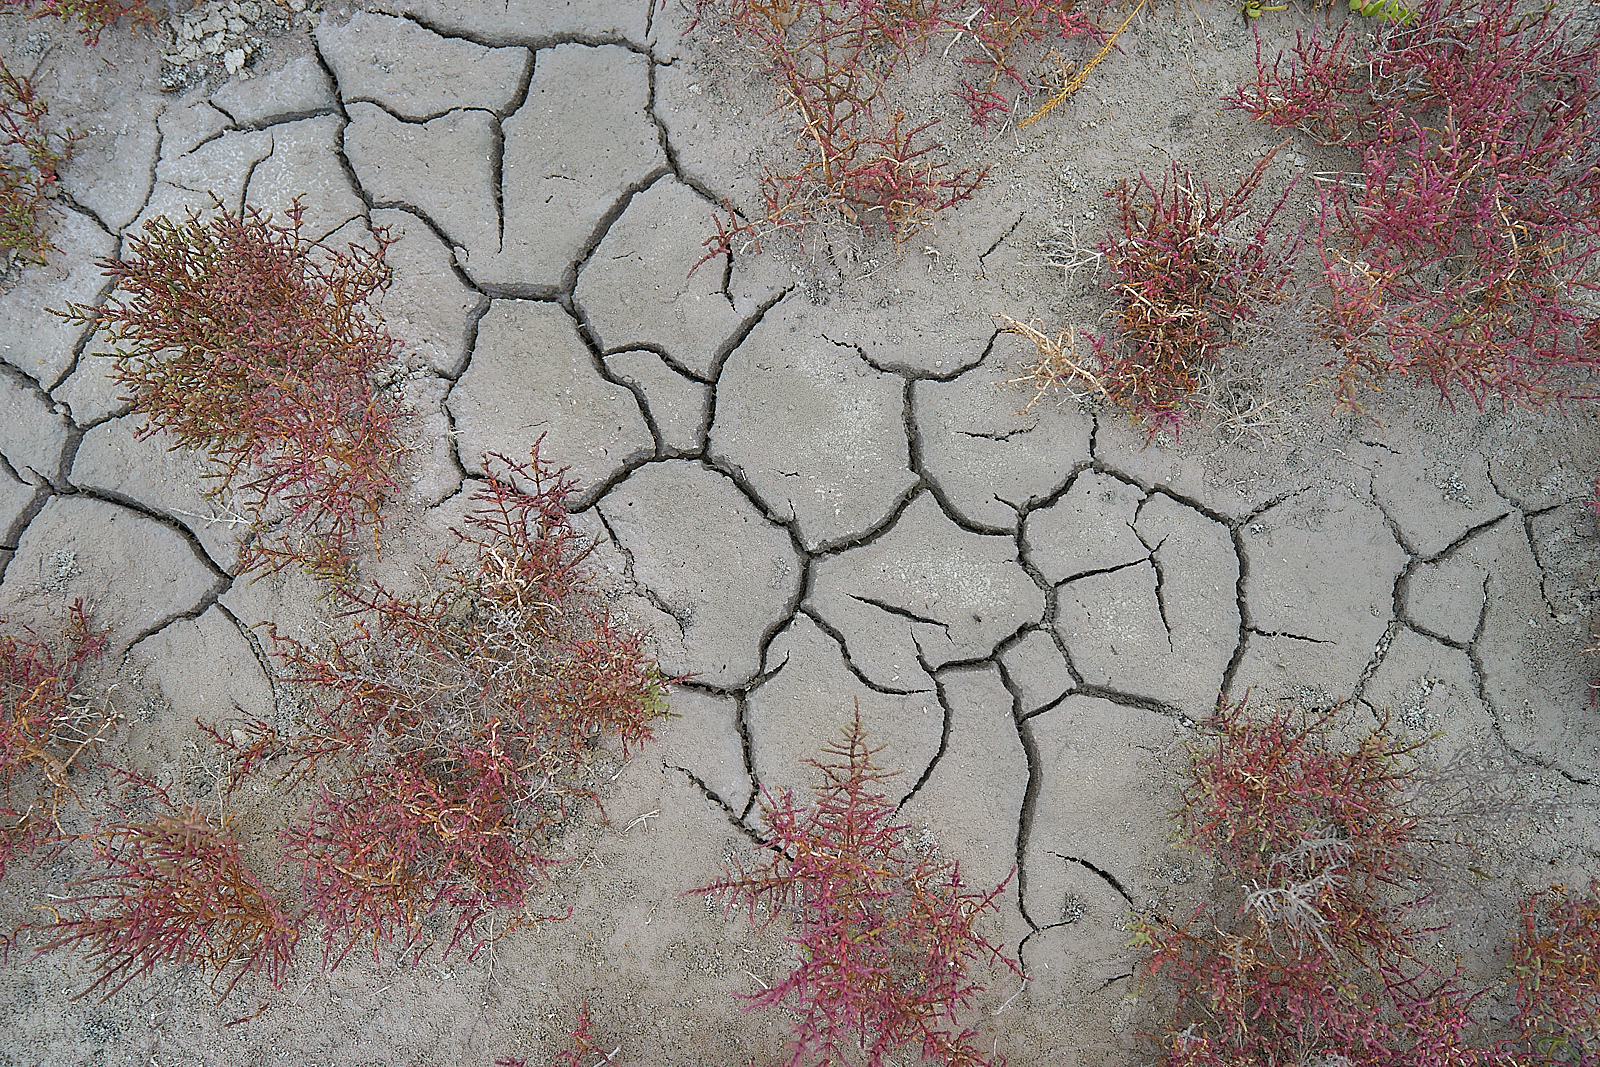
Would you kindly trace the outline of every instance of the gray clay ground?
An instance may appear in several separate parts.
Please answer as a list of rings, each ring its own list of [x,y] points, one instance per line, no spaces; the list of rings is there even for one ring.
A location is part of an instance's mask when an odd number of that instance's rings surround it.
[[[54,116],[87,134],[70,166],[48,266],[12,269],[0,302],[0,613],[47,630],[79,596],[112,631],[118,757],[209,798],[217,771],[192,722],[273,713],[272,669],[254,625],[272,619],[292,635],[325,633],[313,589],[300,578],[236,583],[231,526],[199,493],[199,460],[137,438],[98,344],[44,310],[104,296],[97,267],[149,219],[221,203],[280,212],[301,196],[311,234],[340,244],[388,227],[396,276],[382,310],[406,349],[415,462],[378,573],[416,584],[493,451],[521,456],[537,438],[584,483],[578,520],[605,540],[600,557],[617,612],[652,631],[666,669],[691,674],[656,745],[605,775],[610,824],[572,830],[549,908],[573,906],[572,919],[508,937],[478,959],[350,960],[326,974],[312,935],[285,990],[248,982],[219,1007],[199,974],[163,972],[104,1003],[69,999],[91,976],[75,956],[30,957],[26,932],[0,972],[0,1062],[22,1064],[484,1064],[513,1053],[546,1062],[586,1001],[620,1064],[770,1063],[782,1048],[782,1018],[740,1013],[733,998],[784,972],[788,948],[687,891],[749,845],[756,789],[806,785],[799,761],[833,738],[857,699],[918,837],[986,885],[1017,869],[988,933],[1024,962],[1029,983],[998,973],[976,1017],[987,1043],[1020,1065],[1142,1063],[1160,998],[1135,999],[1123,922],[1130,905],[1190,908],[1212,875],[1167,842],[1182,743],[1217,693],[1317,706],[1347,699],[1353,726],[1386,708],[1439,759],[1475,744],[1508,753],[1529,796],[1571,805],[1564,818],[1507,820],[1485,839],[1495,881],[1436,951],[1492,978],[1515,894],[1597,868],[1600,738],[1582,655],[1595,598],[1595,519],[1582,502],[1600,462],[1592,418],[1447,408],[1402,386],[1374,398],[1377,421],[1330,417],[1328,396],[1299,385],[1322,358],[1297,311],[1255,327],[1216,395],[1220,411],[1267,407],[1251,432],[1194,431],[1150,444],[1119,415],[1051,397],[1024,409],[1028,343],[995,330],[994,313],[1090,327],[1105,305],[1091,268],[1061,268],[1105,232],[1109,185],[1176,159],[1217,185],[1236,180],[1272,139],[1218,99],[1251,72],[1253,39],[1225,4],[1145,10],[1078,95],[1026,134],[972,132],[937,89],[911,90],[914,110],[942,117],[952,159],[994,166],[985,188],[902,249],[843,236],[688,271],[720,199],[754,207],[760,163],[784,158],[791,136],[756,68],[712,21],[684,39],[685,12],[639,0],[411,0],[324,11],[214,2],[180,18],[171,42],[113,33],[92,53],[57,23],[0,19],[0,48],[13,69],[32,72]],[[66,890],[57,864],[0,885],[0,917],[9,929]],[[238,823],[267,871],[283,802],[260,790],[237,802]],[[1272,164],[1269,193],[1324,159],[1302,138]],[[1270,48],[1307,20],[1292,12],[1260,23]],[[956,61],[932,52],[930,85]]]

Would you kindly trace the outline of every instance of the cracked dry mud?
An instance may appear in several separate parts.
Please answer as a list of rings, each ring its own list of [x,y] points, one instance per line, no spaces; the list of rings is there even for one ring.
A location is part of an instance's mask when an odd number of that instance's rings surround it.
[[[979,886],[1013,877],[989,935],[1023,960],[1029,983],[997,975],[978,1019],[1013,1064],[1142,1062],[1159,1010],[1133,992],[1123,920],[1130,906],[1191,907],[1210,875],[1167,843],[1183,741],[1218,694],[1316,707],[1349,700],[1356,722],[1387,713],[1441,759],[1472,743],[1509,748],[1531,793],[1572,804],[1566,820],[1511,819],[1488,845],[1498,881],[1438,951],[1491,978],[1516,893],[1596,867],[1600,737],[1581,653],[1595,599],[1595,525],[1583,501],[1600,458],[1590,417],[1445,410],[1401,388],[1375,399],[1380,422],[1329,418],[1324,400],[1280,385],[1283,416],[1267,440],[1225,439],[1200,430],[1149,445],[1115,413],[1030,397],[1016,384],[1032,350],[994,328],[992,313],[1088,319],[1093,285],[1040,262],[1069,227],[1094,235],[1099,190],[1170,155],[1224,178],[1259,150],[1264,132],[1215,109],[1218,87],[1245,78],[1253,46],[1226,12],[1145,14],[1084,94],[1029,135],[988,143],[947,117],[951,150],[994,159],[991,185],[903,249],[835,246],[829,256],[740,256],[690,273],[717,201],[753,204],[757,161],[785,148],[768,90],[714,30],[684,39],[685,14],[641,0],[395,0],[376,9],[305,13],[243,78],[162,95],[159,47],[118,34],[90,54],[58,28],[34,75],[57,113],[89,133],[72,165],[50,264],[10,277],[0,301],[0,614],[47,628],[76,596],[91,601],[121,670],[119,756],[207,796],[216,771],[191,724],[272,711],[274,674],[254,625],[270,618],[291,636],[325,632],[314,590],[299,577],[235,581],[233,529],[201,494],[203,462],[137,436],[100,346],[44,310],[105,295],[94,259],[116,253],[147,219],[220,203],[281,212],[299,195],[311,235],[340,245],[387,226],[396,278],[382,311],[408,350],[415,461],[377,572],[393,585],[416,584],[493,452],[524,456],[536,438],[582,482],[577,519],[600,538],[603,575],[618,614],[652,630],[665,668],[690,675],[656,744],[610,774],[606,825],[573,828],[549,903],[574,917],[506,938],[476,960],[363,958],[322,973],[311,936],[286,990],[249,982],[219,1007],[198,974],[163,971],[105,1004],[67,999],[89,979],[81,959],[13,952],[0,975],[0,1061],[22,1063],[485,1064],[504,1054],[549,1058],[588,1000],[597,1033],[621,1045],[618,1062],[732,1064],[773,1058],[782,1046],[782,1019],[740,1014],[735,999],[785,970],[788,947],[687,891],[751,843],[759,789],[806,788],[802,767],[860,706],[907,822]],[[0,885],[4,922],[24,922],[69,873],[52,864]],[[270,870],[281,804],[259,789],[237,805],[255,857]],[[1253,345],[1292,365],[1307,334],[1281,320]],[[8,56],[34,28],[7,16]],[[224,1026],[265,999],[274,1006],[253,1023]]]

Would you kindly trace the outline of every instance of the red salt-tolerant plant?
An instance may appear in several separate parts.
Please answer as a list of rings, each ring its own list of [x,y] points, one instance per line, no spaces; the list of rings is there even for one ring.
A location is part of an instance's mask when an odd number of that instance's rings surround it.
[[[1419,821],[1403,804],[1403,790],[1416,774],[1411,758],[1423,742],[1394,739],[1383,725],[1365,732],[1352,752],[1333,746],[1331,735],[1339,709],[1318,712],[1250,711],[1245,702],[1223,702],[1198,725],[1202,739],[1190,746],[1190,770],[1183,786],[1178,819],[1180,838],[1190,848],[1255,882],[1267,879],[1276,857],[1286,856],[1327,830],[1346,843],[1337,850],[1348,855],[1349,865],[1364,870],[1393,869],[1392,881],[1411,869],[1407,846]]]
[[[778,90],[779,107],[793,109],[802,127],[795,144],[800,166],[789,171],[767,167],[761,182],[764,214],[754,221],[743,220],[729,208],[727,221],[716,219],[717,233],[705,241],[706,256],[695,266],[749,244],[758,248],[761,234],[787,230],[795,233],[842,222],[869,232],[887,232],[898,246],[927,224],[935,214],[971,197],[987,172],[952,168],[926,134],[935,122],[909,125],[902,110],[889,105],[884,94],[885,83],[910,48],[921,42],[939,17],[936,5],[835,3],[830,0],[791,0],[777,5],[737,0],[729,15],[731,25],[764,59]]]
[[[47,127],[48,109],[28,78],[15,74],[0,61],[0,257],[5,257],[7,266],[14,255],[41,262],[45,252],[53,247],[44,232],[45,220],[60,172],[70,156],[75,135],[57,133]]]
[[[110,814],[85,835],[93,847],[93,872],[67,884],[79,892],[55,911],[57,920],[45,930],[54,937],[38,953],[63,947],[87,951],[99,976],[74,999],[104,988],[103,1001],[160,966],[199,966],[211,975],[211,988],[224,1000],[243,976],[259,973],[281,988],[299,935],[295,918],[281,907],[272,891],[249,870],[226,815],[214,822],[194,804],[178,805],[167,789],[122,769],[110,768],[123,784],[122,799],[109,802]]]
[[[759,250],[761,236],[778,231],[801,232],[842,223],[869,233],[887,233],[898,247],[928,224],[937,214],[971,197],[987,175],[987,169],[954,167],[930,133],[937,122],[908,123],[904,110],[892,103],[890,84],[911,56],[925,54],[932,39],[951,36],[944,54],[961,45],[961,63],[978,67],[977,79],[962,79],[954,94],[968,107],[973,123],[982,126],[1011,108],[1000,87],[1007,80],[1031,92],[1015,65],[1017,49],[1046,40],[1104,36],[1087,16],[1074,11],[1076,0],[999,0],[969,11],[939,0],[731,0],[726,18],[734,33],[760,55],[777,87],[780,108],[793,110],[801,126],[795,145],[800,164],[792,169],[767,168],[761,183],[763,215],[747,221],[728,208],[727,218],[715,218],[717,233],[705,241],[706,260],[748,247]],[[696,24],[704,17],[707,0],[696,3]]]
[[[999,962],[1020,975],[1020,969],[975,928],[980,917],[995,912],[1006,882],[986,892],[968,890],[956,863],[939,861],[907,844],[908,826],[893,822],[896,809],[877,784],[891,776],[875,765],[858,709],[841,742],[824,748],[831,761],[805,761],[823,776],[810,806],[798,806],[789,792],[762,795],[762,821],[768,835],[765,861],[748,869],[742,866],[694,892],[725,898],[728,909],[746,908],[753,923],[765,926],[785,916],[802,960],[794,970],[763,991],[746,996],[750,1007],[788,1007],[796,1016],[790,1066],[852,1063],[877,1067],[908,1055],[947,1065],[998,1064],[975,1047],[976,1030],[958,1027],[957,1017],[983,989],[968,973],[976,962]]]
[[[608,1054],[602,1052],[591,1030],[590,1012],[586,1000],[580,1004],[578,1023],[571,1035],[572,1047],[556,1054],[555,1063],[563,1067],[600,1067],[611,1062],[620,1051],[619,1045]],[[495,1061],[496,1067],[526,1067],[527,1061],[526,1057],[503,1057]]]
[[[437,912],[454,918],[446,953],[465,942],[475,952],[505,931],[543,919],[529,911],[529,893],[546,881],[553,863],[543,850],[575,803],[596,798],[586,776],[600,741],[616,741],[625,755],[651,737],[652,723],[666,715],[665,678],[645,653],[642,634],[621,629],[608,617],[583,563],[594,545],[572,527],[564,503],[576,485],[540,460],[537,447],[524,465],[493,454],[456,552],[436,561],[428,597],[406,597],[381,587],[339,586],[332,595],[354,627],[350,637],[320,649],[272,631],[273,644],[293,683],[310,698],[302,720],[284,729],[260,719],[235,729],[204,728],[233,759],[232,786],[267,761],[284,760],[283,781],[315,780],[316,799],[281,835],[289,863],[298,868],[308,908],[325,923],[325,961],[336,966],[360,940],[412,949],[424,935],[423,920]],[[498,935],[491,926],[497,913],[507,913]]]
[[[742,222],[733,214],[708,246],[708,256],[732,251],[731,239],[743,233],[754,239],[761,228],[798,232],[836,220],[844,220],[868,233],[887,232],[897,246],[927,225],[936,214],[970,197],[981,183],[985,173],[951,172],[945,164],[927,157],[937,146],[917,139],[934,125],[932,121],[907,129],[904,112],[896,112],[885,126],[846,135],[843,141],[837,139],[838,131],[818,128],[807,131],[819,147],[810,153],[810,141],[800,142],[809,149],[800,168],[784,175],[769,170],[761,187],[766,214],[755,223]]]
[[[1279,238],[1272,230],[1293,183],[1252,226],[1250,203],[1273,156],[1269,152],[1232,192],[1216,194],[1175,165],[1158,188],[1141,173],[1137,186],[1123,181],[1105,195],[1117,204],[1118,226],[1098,246],[1113,275],[1108,284],[1118,301],[1115,310],[1116,336],[1089,337],[1101,366],[1105,393],[1153,435],[1164,428],[1177,434],[1185,420],[1191,397],[1230,341],[1233,324],[1253,318],[1263,307],[1280,299],[1293,280],[1302,231]]]
[[[885,84],[912,49],[920,47],[943,18],[938,0],[851,0],[843,4],[827,0],[733,0],[727,18],[734,32],[762,57],[775,84],[781,108],[793,110],[801,126],[795,145],[800,162],[794,170],[765,169],[761,183],[764,215],[752,221],[743,220],[729,206],[727,219],[714,218],[717,233],[705,240],[706,254],[696,265],[747,246],[759,249],[761,235],[778,231],[801,232],[842,222],[869,232],[887,231],[898,246],[938,213],[972,195],[986,173],[953,168],[936,154],[936,144],[924,136],[935,123],[908,125],[903,111],[886,102]]]
[[[964,56],[961,62],[979,67],[978,82],[962,79],[955,95],[968,106],[973,124],[983,129],[993,117],[1008,115],[1012,105],[999,88],[1006,82],[1031,95],[1032,88],[1014,65],[1019,48],[1049,40],[1069,41],[1081,36],[1099,40],[1104,36],[1089,16],[1075,10],[1078,0],[996,0],[975,9],[957,23],[955,15],[943,16],[947,28],[954,28],[957,42],[967,35],[976,46],[977,54]]]
[[[1471,1048],[1471,999],[1453,975],[1438,974],[1416,957],[1423,936],[1431,931],[1414,917],[1427,895],[1420,877],[1425,844],[1409,800],[1417,771],[1412,758],[1421,742],[1393,739],[1382,722],[1347,749],[1333,744],[1334,710],[1313,714],[1276,711],[1252,715],[1243,703],[1223,703],[1199,725],[1203,739],[1194,745],[1178,818],[1180,842],[1216,864],[1224,899],[1203,903],[1185,922],[1146,912],[1133,920],[1134,944],[1147,950],[1146,976],[1165,975],[1177,988],[1175,1015],[1161,1040],[1166,1067],[1216,1067],[1246,1064],[1268,1067],[1334,1062],[1371,1067],[1510,1063],[1509,1057]]]
[[[89,614],[80,598],[72,605],[64,638],[57,644],[43,642],[33,634],[0,633],[0,878],[4,875],[9,862],[59,835],[56,817],[68,798],[77,798],[69,779],[74,769],[93,758],[101,740],[116,724],[116,715],[107,707],[99,707],[78,686],[83,670],[105,653],[105,635],[92,629]]]
[[[307,815],[281,835],[291,862],[300,868],[302,889],[313,913],[325,923],[324,962],[336,967],[361,938],[371,939],[376,959],[381,944],[417,948],[424,933],[423,920],[437,912],[453,916],[454,924],[446,955],[467,937],[474,951],[500,935],[474,933],[498,908],[522,912],[528,892],[543,881],[552,862],[527,837],[527,827],[518,827],[518,807],[530,800],[531,790],[493,740],[484,750],[463,746],[454,766],[446,766],[447,754],[418,771],[383,765],[340,784],[348,796],[323,788]],[[499,934],[534,918],[518,915]],[[536,810],[535,823],[548,817]]]
[[[153,30],[159,25],[156,15],[148,6],[147,0],[0,0],[0,8],[24,8],[32,10],[31,19],[52,16],[68,22],[77,21],[79,33],[90,47],[97,45],[101,32],[110,28],[123,18],[128,18],[135,34],[142,28]]]
[[[1361,166],[1325,190],[1319,251],[1334,298],[1325,321],[1342,354],[1333,365],[1340,399],[1354,408],[1363,385],[1376,387],[1390,372],[1426,379],[1446,401],[1463,392],[1481,407],[1490,396],[1537,405],[1600,395],[1593,377],[1600,364],[1595,308],[1600,286],[1595,257],[1600,241],[1600,135],[1600,52],[1572,38],[1549,7],[1519,15],[1512,0],[1423,0],[1410,20],[1378,24],[1368,44],[1343,25],[1330,41],[1313,34],[1268,64],[1257,49],[1257,81],[1236,91],[1229,103],[1279,127],[1295,126],[1356,154]]]
[[[133,410],[147,417],[142,435],[169,434],[175,448],[202,449],[218,464],[211,493],[251,523],[239,560],[240,572],[299,563],[323,577],[342,580],[364,537],[377,538],[383,503],[396,489],[399,411],[379,380],[393,369],[398,343],[385,332],[370,303],[391,276],[383,258],[389,239],[379,231],[370,250],[353,244],[341,251],[305,237],[298,199],[281,225],[252,207],[239,217],[216,204],[210,218],[191,212],[184,223],[158,217],[131,241],[129,261],[103,260],[100,265],[116,285],[104,306],[71,305],[64,318],[104,329],[116,348],[116,380],[128,391]]]
[[[1515,1023],[1525,1047],[1545,1062],[1593,1067],[1600,1063],[1600,883],[1592,879],[1586,891],[1573,891],[1558,885],[1528,896],[1522,901],[1508,970],[1515,987],[1518,1008]]]

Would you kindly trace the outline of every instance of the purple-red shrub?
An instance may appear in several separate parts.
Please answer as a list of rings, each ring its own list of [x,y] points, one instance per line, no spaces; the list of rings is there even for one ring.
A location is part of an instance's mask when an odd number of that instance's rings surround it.
[[[424,935],[423,920],[437,911],[454,919],[446,953],[465,941],[476,950],[510,928],[540,920],[527,910],[529,893],[544,882],[553,863],[543,851],[574,803],[596,796],[585,775],[598,743],[614,739],[626,753],[650,738],[652,724],[666,714],[665,678],[644,651],[642,634],[621,629],[610,619],[583,563],[594,545],[572,528],[564,504],[575,485],[539,460],[537,446],[528,465],[493,455],[456,553],[436,562],[425,598],[345,584],[332,592],[354,629],[349,637],[319,648],[272,631],[273,644],[293,683],[310,696],[308,713],[290,728],[258,719],[237,730],[207,729],[234,761],[234,785],[267,761],[286,760],[282,780],[317,784],[311,807],[281,834],[289,862],[299,870],[308,908],[325,922],[324,958],[336,965],[361,939],[413,948]],[[481,928],[498,911],[507,917],[497,934]]]
[[[15,74],[0,61],[0,256],[6,260],[0,267],[9,268],[11,257],[18,255],[38,262],[53,245],[44,233],[45,216],[60,172],[69,158],[76,135],[57,133],[47,128],[48,108],[28,78]]]
[[[135,34],[142,29],[156,30],[158,19],[145,0],[0,0],[0,8],[24,8],[32,11],[30,18],[35,19],[48,16],[78,23],[78,31],[88,45],[97,46],[101,32],[115,25],[121,18],[128,18]]]
[[[1573,38],[1549,7],[1519,14],[1512,0],[1421,0],[1411,20],[1368,24],[1370,43],[1346,21],[1330,40],[1314,32],[1268,64],[1257,50],[1257,80],[1236,90],[1229,103],[1277,127],[1294,126],[1354,154],[1359,166],[1325,190],[1318,248],[1333,298],[1325,321],[1341,353],[1334,367],[1341,401],[1356,407],[1360,389],[1396,372],[1428,380],[1447,403],[1460,390],[1481,406],[1491,396],[1538,405],[1596,396],[1600,354],[1594,305],[1600,286],[1595,254],[1600,245],[1600,50]]]
[[[898,245],[927,223],[935,213],[971,196],[984,177],[930,156],[936,143],[924,136],[934,123],[908,124],[903,111],[890,105],[884,95],[885,82],[911,49],[919,46],[938,19],[939,4],[877,3],[861,0],[840,4],[825,0],[786,0],[780,4],[735,0],[727,17],[734,32],[761,56],[776,87],[780,108],[792,109],[801,127],[795,141],[800,166],[790,172],[766,167],[761,182],[764,215],[753,221],[740,220],[730,209],[727,221],[717,220],[717,233],[705,241],[706,260],[736,250],[736,242],[757,245],[762,234],[782,230],[797,232],[842,221],[868,232],[887,232]]]
[[[1105,195],[1116,202],[1119,227],[1097,246],[1114,275],[1108,283],[1116,298],[1116,337],[1090,337],[1102,369],[1100,380],[1108,396],[1154,435],[1158,430],[1180,431],[1191,397],[1230,341],[1233,324],[1252,318],[1291,284],[1300,247],[1300,232],[1277,239],[1271,230],[1290,190],[1286,190],[1254,226],[1235,232],[1247,221],[1250,203],[1273,156],[1269,153],[1232,192],[1216,194],[1175,165],[1158,189],[1141,173],[1137,187],[1123,181]]]
[[[1181,843],[1215,864],[1223,899],[1205,902],[1185,921],[1148,913],[1134,918],[1134,942],[1149,952],[1146,975],[1164,975],[1176,986],[1176,1012],[1161,1037],[1163,1067],[1283,1066],[1337,1062],[1352,1067],[1437,1067],[1508,1062],[1469,1044],[1474,1024],[1466,1010],[1472,1000],[1452,974],[1440,974],[1417,957],[1428,929],[1415,916],[1427,896],[1421,881],[1418,822],[1405,797],[1415,771],[1410,758],[1421,743],[1394,740],[1381,723],[1348,748],[1337,747],[1332,736],[1334,711],[1292,714],[1274,710],[1252,716],[1243,704],[1222,703],[1201,724],[1178,812]]]
[[[160,965],[197,965],[212,975],[212,989],[225,998],[243,976],[260,972],[276,987],[282,986],[300,932],[295,919],[247,866],[225,816],[216,824],[195,805],[174,804],[167,790],[137,776],[113,769],[123,781],[124,795],[86,837],[94,848],[94,872],[67,884],[80,892],[54,911],[58,918],[45,931],[54,936],[39,952],[65,947],[87,949],[98,977],[79,997],[104,987],[103,1001]]]
[[[1019,975],[1021,970],[975,928],[979,917],[995,911],[1005,883],[985,893],[966,888],[956,863],[939,861],[907,844],[907,826],[892,822],[897,809],[876,784],[889,776],[874,763],[858,710],[841,743],[825,748],[834,761],[805,761],[823,776],[810,806],[797,806],[791,793],[763,794],[760,812],[768,837],[764,862],[747,869],[742,866],[694,892],[724,897],[728,909],[746,908],[752,921],[766,926],[783,916],[790,926],[786,939],[800,949],[800,965],[768,988],[746,997],[752,1007],[786,1007],[796,1016],[789,1067],[811,1064],[860,1063],[872,1066],[922,1059],[948,1065],[995,1064],[975,1046],[976,1030],[959,1025],[957,1017],[983,989],[968,973],[973,965],[986,961],[1002,963]]]
[[[1091,18],[1076,10],[1076,0],[995,0],[963,16],[959,10],[941,16],[948,29],[971,37],[978,54],[964,55],[961,62],[978,67],[979,82],[963,78],[955,95],[967,106],[973,124],[983,129],[995,117],[1003,118],[1011,111],[1011,102],[999,89],[1006,81],[1030,96],[1033,89],[1015,66],[1016,52],[1021,46],[1051,39],[1066,41],[1082,36],[1097,39],[1105,37]]]
[[[13,633],[0,634],[0,878],[13,858],[26,854],[55,835],[57,815],[69,797],[76,797],[69,776],[74,770],[92,759],[103,737],[115,726],[116,716],[109,708],[99,707],[77,687],[82,669],[105,653],[105,634],[93,631],[87,610],[80,598],[71,606],[67,630],[59,646]]]
[[[591,1030],[591,1021],[587,1001],[580,1003],[578,1023],[571,1035],[572,1047],[556,1054],[556,1063],[563,1067],[599,1067],[610,1062],[620,1051],[620,1045],[609,1054],[602,1053]],[[526,1067],[527,1057],[503,1057],[495,1061],[495,1067]]]
[[[1586,891],[1573,891],[1559,885],[1528,896],[1522,903],[1509,966],[1518,1008],[1515,1023],[1529,1055],[1540,1057],[1544,1062],[1595,1067],[1600,1064],[1600,881],[1591,880]]]
[[[1015,52],[1022,44],[1100,34],[1090,19],[1073,11],[1075,0],[1001,0],[970,11],[938,0],[732,0],[726,18],[735,35],[757,51],[777,87],[778,108],[793,110],[800,128],[794,141],[800,164],[794,170],[766,169],[761,180],[762,217],[743,221],[731,209],[705,244],[707,253],[700,263],[748,244],[758,248],[761,235],[782,230],[797,232],[841,222],[871,233],[887,233],[898,246],[931,222],[935,215],[973,196],[988,172],[951,165],[942,146],[929,133],[937,121],[911,122],[891,98],[888,85],[910,56],[924,54],[933,38],[951,36],[950,46],[971,50],[961,60],[978,68],[977,79],[962,79],[956,93],[980,127],[1011,108],[999,85],[1008,80],[1025,89],[1027,83],[1014,65]],[[696,9],[704,18],[704,0]]]

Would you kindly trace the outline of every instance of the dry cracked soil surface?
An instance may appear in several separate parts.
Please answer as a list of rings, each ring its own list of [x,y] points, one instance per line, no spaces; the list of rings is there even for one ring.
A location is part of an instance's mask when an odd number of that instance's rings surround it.
[[[307,579],[235,580],[233,529],[201,492],[202,459],[138,436],[97,339],[45,310],[105,298],[100,269],[150,219],[220,203],[281,212],[301,196],[309,235],[340,245],[388,228],[395,276],[381,309],[405,347],[415,476],[397,503],[382,574],[414,583],[496,452],[524,456],[536,438],[582,482],[576,520],[603,541],[598,560],[615,612],[651,632],[663,666],[694,677],[672,693],[673,721],[605,786],[609,821],[570,829],[549,903],[573,917],[509,936],[478,957],[351,958],[327,972],[310,937],[284,990],[248,980],[220,1006],[199,973],[161,970],[106,1002],[71,998],[93,975],[69,953],[32,958],[26,931],[0,970],[0,1062],[22,1064],[487,1064],[507,1054],[548,1061],[587,1004],[614,1063],[771,1063],[784,1046],[781,1014],[741,1013],[737,999],[786,970],[790,948],[689,891],[751,845],[759,790],[808,786],[801,760],[835,737],[858,700],[906,822],[980,886],[1011,878],[987,934],[1023,962],[1028,982],[997,972],[973,1019],[1013,1065],[1147,1062],[1160,998],[1138,997],[1124,923],[1130,906],[1191,907],[1212,876],[1168,840],[1186,739],[1218,694],[1313,708],[1344,701],[1353,727],[1386,714],[1440,761],[1477,745],[1505,753],[1530,797],[1566,805],[1560,817],[1507,817],[1485,845],[1495,879],[1437,949],[1487,980],[1503,962],[1509,909],[1523,888],[1580,879],[1600,858],[1600,736],[1584,655],[1595,598],[1595,518],[1584,502],[1600,463],[1593,417],[1448,407],[1403,385],[1376,396],[1371,419],[1331,416],[1328,395],[1301,387],[1323,354],[1296,312],[1253,328],[1217,398],[1234,423],[1149,442],[1119,414],[1019,386],[1034,352],[992,316],[1091,326],[1105,305],[1092,265],[1070,267],[1112,218],[1100,194],[1118,179],[1180,163],[1218,184],[1235,180],[1273,139],[1218,100],[1253,71],[1252,32],[1224,5],[1144,10],[1079,94],[1025,133],[970,130],[937,89],[910,87],[913,111],[940,118],[951,158],[993,166],[985,187],[902,248],[846,235],[717,260],[690,274],[718,202],[754,207],[761,164],[791,151],[792,135],[755,63],[716,25],[643,0],[404,0],[322,9],[212,2],[139,39],[119,29],[90,52],[61,24],[0,17],[0,52],[83,138],[66,172],[47,265],[11,269],[0,303],[0,615],[47,630],[79,596],[109,629],[123,721],[111,754],[208,796],[218,771],[192,724],[274,709],[274,671],[257,624],[312,638],[325,626]],[[66,867],[50,863],[0,885],[0,918],[13,927],[65,892]],[[238,822],[270,867],[274,797],[242,797]],[[1271,192],[1321,161],[1303,138],[1271,164]],[[1270,49],[1306,22],[1292,13],[1260,23]]]

